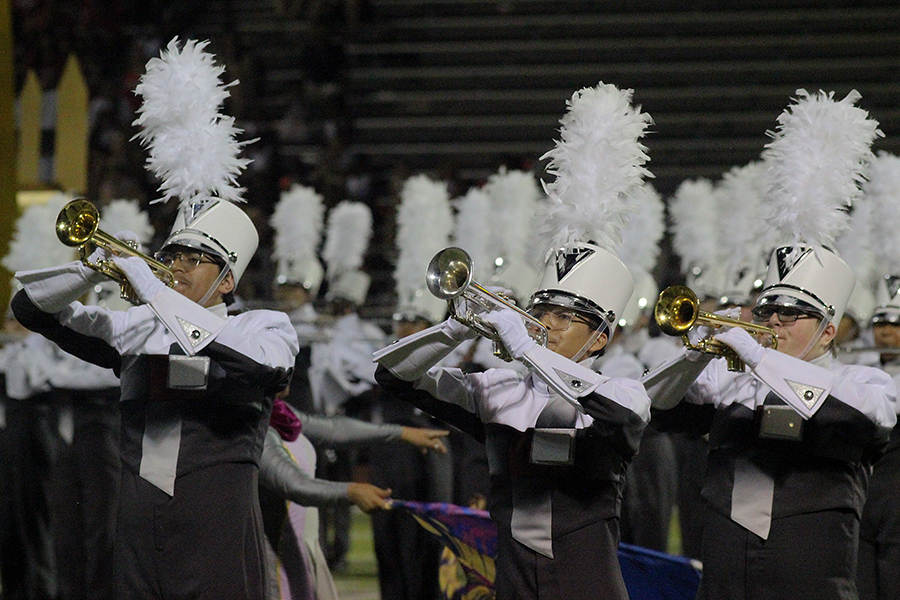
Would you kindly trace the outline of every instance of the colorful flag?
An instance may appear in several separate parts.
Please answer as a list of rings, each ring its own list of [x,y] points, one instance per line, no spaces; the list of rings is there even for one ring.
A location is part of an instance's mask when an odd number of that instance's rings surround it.
[[[493,597],[492,590],[496,571],[494,561],[497,550],[497,528],[486,511],[444,503],[427,503],[393,500],[392,507],[405,509],[427,530],[436,536],[457,558],[467,577],[466,581],[449,589],[443,588],[447,598],[458,600]],[[623,577],[631,600],[695,600],[702,569],[698,561],[621,543],[618,554]]]

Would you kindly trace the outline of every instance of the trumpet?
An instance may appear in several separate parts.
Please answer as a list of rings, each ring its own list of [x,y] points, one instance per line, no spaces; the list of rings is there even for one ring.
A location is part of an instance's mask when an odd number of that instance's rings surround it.
[[[58,239],[67,246],[78,247],[81,262],[86,266],[118,282],[120,286],[120,296],[133,304],[140,304],[136,293],[125,275],[112,260],[106,259],[91,263],[89,256],[94,248],[102,248],[114,256],[138,257],[145,261],[157,278],[170,287],[175,286],[175,276],[171,269],[162,263],[138,251],[130,242],[122,241],[99,229],[99,212],[95,205],[87,200],[80,199],[67,203],[58,215],[55,227]]]
[[[486,311],[507,308],[517,312],[524,320],[530,337],[541,346],[546,346],[548,334],[545,326],[537,319],[521,309],[501,295],[491,292],[473,280],[473,266],[472,259],[466,251],[457,247],[448,247],[438,252],[429,263],[426,273],[426,284],[429,290],[434,296],[447,301],[451,317],[473,329],[481,335],[493,341],[495,355],[508,363],[513,360],[511,355],[493,326],[477,314],[471,305],[479,306]]]
[[[726,358],[729,371],[745,371],[745,364],[731,347],[714,339],[704,339],[696,344],[690,342],[687,332],[699,323],[713,327],[732,326],[742,328],[755,335],[765,335],[770,337],[770,348],[777,349],[777,334],[770,328],[718,315],[700,310],[698,298],[694,292],[685,286],[670,286],[661,292],[654,310],[654,319],[663,333],[674,336],[681,336],[685,347],[705,353]]]

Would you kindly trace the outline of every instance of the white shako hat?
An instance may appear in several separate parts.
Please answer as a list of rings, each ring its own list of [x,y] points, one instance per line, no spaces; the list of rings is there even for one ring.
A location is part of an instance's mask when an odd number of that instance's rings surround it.
[[[850,267],[833,252],[824,248],[813,249],[807,246],[782,246],[773,252],[763,286],[756,303],[756,307],[771,305],[790,306],[814,311],[837,325],[846,308],[856,282],[856,278]]]
[[[275,233],[272,257],[276,262],[277,268],[276,283],[280,285],[293,285],[300,286],[307,290],[312,297],[316,296],[324,276],[324,269],[317,255],[317,250],[320,244],[324,218],[323,197],[310,187],[295,184],[282,193],[269,222]]]
[[[900,324],[900,275],[885,275],[879,281],[876,288],[875,297],[875,307],[872,313],[872,324],[886,323],[895,324]]]
[[[444,319],[447,313],[447,302],[438,298],[432,294],[426,289],[417,289],[411,297],[407,297],[402,305],[398,305],[392,317],[396,321],[414,321],[423,320],[433,324],[439,322]]]
[[[182,44],[174,37],[158,57],[150,59],[135,92],[144,99],[133,124],[143,129],[136,136],[150,153],[145,167],[160,179],[163,196],[153,202],[165,202],[178,197],[180,204],[172,230],[162,247],[180,245],[204,251],[221,259],[232,273],[237,285],[258,245],[258,232],[245,212],[232,203],[244,201],[242,195],[245,190],[237,185],[237,178],[251,160],[238,157],[243,147],[254,140],[239,143],[235,136],[242,131],[235,127],[233,117],[219,112],[230,92],[226,89],[238,82],[223,84],[221,78],[226,68],[215,63],[213,55],[205,51],[208,41],[188,40]]]
[[[328,215],[322,257],[325,263],[328,286],[325,299],[329,301],[345,300],[357,306],[364,304],[371,282],[370,276],[361,269],[372,233],[372,216],[371,209],[363,203],[344,200],[340,202],[331,209]]]
[[[577,91],[567,103],[569,112],[561,118],[560,139],[541,159],[551,159],[545,170],[556,178],[551,182],[542,182],[549,200],[540,233],[547,241],[545,248],[549,248],[539,289],[531,298],[530,305],[548,303],[574,309],[598,318],[605,324],[610,338],[634,288],[632,276],[617,254],[622,242],[622,230],[636,210],[631,195],[642,183],[645,176],[652,176],[644,166],[649,159],[644,145],[639,142],[652,118],[631,105],[632,90],[619,90],[614,85],[601,83],[596,86]]]
[[[869,286],[858,278],[856,284],[847,304],[844,314],[850,317],[861,327],[865,326],[873,316],[876,305],[876,298]]]
[[[875,306],[872,316],[872,324],[883,323],[893,323],[900,324],[900,299],[898,289],[900,285],[900,237],[897,232],[900,223],[900,157],[886,152],[879,152],[870,169],[868,181],[864,185],[866,201],[871,203],[870,226],[870,236],[877,278],[875,286]]]
[[[599,318],[606,324],[611,335],[634,290],[633,278],[625,265],[615,254],[594,244],[575,242],[554,251],[548,259],[538,291],[531,296],[530,305],[551,304],[573,309]]]
[[[714,260],[721,271],[721,286],[718,290],[718,306],[750,306],[755,293],[759,290],[766,271],[766,266],[772,248],[776,246],[779,239],[774,237],[766,219],[767,206],[765,200],[768,189],[768,166],[765,161],[757,160],[744,165],[731,168],[715,186],[713,194],[717,207],[717,223],[715,227],[719,251]]]
[[[359,269],[345,272],[337,276],[331,283],[325,298],[330,301],[341,299],[346,300],[359,307],[364,304],[371,282],[370,276],[363,271]]]
[[[854,90],[841,101],[834,100],[833,93],[812,95],[798,89],[796,101],[778,117],[779,127],[762,155],[769,165],[770,185],[767,196],[771,206],[771,223],[785,237],[793,237],[793,242],[776,248],[771,256],[767,274],[755,307],[770,305],[794,306],[814,311],[837,326],[854,289],[856,278],[851,268],[831,249],[839,236],[849,225],[848,209],[862,194],[859,186],[873,157],[871,144],[881,133],[865,111],[854,106],[860,95]]]
[[[628,302],[619,317],[618,322],[619,326],[631,326],[637,321],[644,311],[652,310],[659,295],[659,290],[658,285],[651,273],[642,270],[635,273],[635,288]]]
[[[423,320],[433,324],[443,320],[447,312],[447,302],[435,296],[427,290],[425,273],[433,256],[448,246],[454,223],[447,182],[433,179],[424,173],[410,176],[403,184],[397,208],[395,241],[398,253],[393,275],[396,284],[397,302],[393,317],[394,321],[412,321]]]
[[[310,296],[316,296],[324,276],[324,270],[319,260],[314,257],[292,259],[278,259],[276,282],[280,285],[298,285],[308,290]]]
[[[176,216],[175,222],[169,235],[162,246],[163,249],[173,246],[182,246],[205,252],[222,260],[232,273],[236,286],[257,249],[259,239],[257,230],[248,215],[236,205],[230,202],[215,200],[182,207]]]
[[[633,326],[645,310],[653,310],[659,291],[658,286],[651,273],[656,265],[659,253],[659,243],[665,233],[665,207],[661,196],[650,183],[645,181],[642,185],[632,190],[631,197],[635,207],[630,219],[623,231],[623,242],[620,254],[635,280],[635,290],[628,303],[619,316],[618,321],[619,326]]]

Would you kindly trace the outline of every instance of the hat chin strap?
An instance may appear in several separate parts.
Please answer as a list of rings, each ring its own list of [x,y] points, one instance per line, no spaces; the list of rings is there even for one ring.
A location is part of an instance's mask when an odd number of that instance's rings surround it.
[[[815,333],[810,340],[804,350],[798,358],[802,360],[806,360],[806,358],[815,346],[824,332],[824,330],[828,325],[831,322],[823,317]]]
[[[204,295],[199,302],[200,305],[205,307],[206,303],[211,297],[224,279],[231,270],[230,266],[227,263],[221,270],[219,275]]]
[[[580,350],[571,358],[572,361],[578,363],[584,358],[591,347],[598,340],[600,335],[606,330],[606,324],[602,324],[590,334],[587,340]]]

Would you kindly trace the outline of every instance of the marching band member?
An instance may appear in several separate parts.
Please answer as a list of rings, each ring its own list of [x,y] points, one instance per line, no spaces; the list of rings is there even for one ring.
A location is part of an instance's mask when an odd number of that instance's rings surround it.
[[[24,288],[12,301],[17,320],[84,360],[113,369],[121,377],[122,453],[123,463],[114,564],[118,598],[159,598],[170,597],[263,599],[265,592],[265,553],[257,489],[258,465],[274,395],[286,387],[297,350],[296,335],[284,313],[253,310],[227,318],[226,305],[257,247],[258,235],[248,215],[229,200],[239,200],[241,191],[233,182],[247,162],[236,157],[242,145],[234,140],[233,120],[217,113],[227,93],[219,80],[222,70],[204,50],[206,43],[172,41],[158,58],[151,59],[137,91],[145,99],[137,124],[144,126],[141,138],[151,151],[148,163],[161,178],[164,197],[182,199],[175,223],[156,258],[174,273],[174,289],[166,286],[141,257],[110,256],[100,247],[92,258],[109,258],[124,275],[141,303],[123,312],[83,305],[77,300],[103,276],[79,262],[16,273]],[[199,136],[209,141],[205,146],[191,144]],[[186,93],[185,80],[192,80],[191,93]]]
[[[658,286],[650,273],[656,264],[659,251],[659,243],[665,231],[664,205],[661,197],[648,181],[632,194],[636,209],[624,231],[621,255],[630,272],[635,275],[635,291],[619,319],[618,327],[609,352],[598,360],[599,368],[605,375],[640,379],[648,368],[640,358],[653,353],[673,349],[673,344],[667,336],[650,339],[647,319],[658,295]],[[668,434],[657,431],[650,425],[643,433],[639,452],[629,464],[623,495],[621,521],[622,542],[664,552],[668,550],[670,524],[677,493],[677,471],[673,443]]]
[[[871,231],[876,264],[885,274],[878,283],[876,290],[876,301],[871,320],[874,343],[879,348],[898,348],[897,352],[883,351],[879,356],[879,366],[894,379],[895,384],[900,384],[900,275],[900,247],[897,242],[896,228],[900,214],[897,198],[900,191],[900,157],[880,152],[870,169],[869,180],[863,185],[867,201],[878,218],[872,222]],[[885,600],[897,598],[900,587],[900,510],[896,498],[900,477],[900,430],[895,426],[884,455],[874,464],[860,528],[860,548],[856,582],[861,600]],[[895,402],[894,409],[900,415],[900,403]]]
[[[643,378],[656,413],[677,411],[684,419],[705,420],[709,428],[709,453],[702,494],[707,503],[702,554],[704,573],[699,594],[700,599],[855,598],[854,570],[860,514],[864,500],[868,467],[885,443],[896,418],[893,409],[895,384],[883,372],[867,367],[842,365],[832,358],[832,339],[856,280],[851,269],[828,247],[846,222],[845,204],[859,194],[857,183],[868,160],[877,125],[853,105],[859,97],[855,91],[839,102],[824,93],[812,96],[801,90],[797,102],[778,119],[781,127],[767,148],[772,176],[770,192],[775,226],[795,240],[773,251],[763,287],[753,309],[754,320],[773,329],[777,337],[777,350],[762,346],[743,328],[733,327],[713,337],[731,348],[746,364],[749,372],[729,372],[723,362],[689,349]],[[690,333],[695,341],[711,332],[703,325]]]
[[[308,413],[316,412],[309,377],[313,342],[321,339],[323,333],[321,320],[313,305],[323,279],[324,271],[317,255],[317,250],[320,244],[324,218],[323,197],[311,188],[295,184],[282,194],[269,222],[275,233],[273,257],[277,265],[276,285],[274,295],[279,307],[288,314],[297,333],[300,346],[295,365],[288,395],[285,400],[295,408]]]
[[[496,331],[512,358],[527,366],[527,374],[503,368],[465,374],[458,369],[434,366],[472,333],[468,327],[452,319],[401,340],[376,353],[379,380],[388,392],[423,405],[447,403],[476,417],[483,423],[491,475],[490,512],[498,527],[497,598],[627,598],[617,559],[619,502],[626,469],[649,417],[649,400],[638,381],[606,377],[588,368],[595,354],[602,352],[633,289],[632,277],[612,249],[621,243],[619,226],[629,214],[618,193],[641,183],[647,158],[638,139],[651,119],[630,106],[630,92],[604,84],[574,93],[563,121],[562,140],[548,155],[557,180],[547,186],[551,201],[546,221],[550,251],[539,290],[531,296],[529,310],[548,330],[548,347],[541,347],[528,333],[522,316],[507,307],[481,315]]]
[[[363,319],[358,312],[365,302],[371,282],[370,277],[361,267],[372,235],[372,213],[368,206],[360,202],[341,201],[328,214],[322,255],[328,287],[325,296],[333,320],[326,330],[325,339],[312,346],[309,380],[316,414],[331,416],[341,414],[367,419],[371,395],[375,393],[374,366],[371,361],[371,352],[386,340],[386,335],[378,326]],[[330,506],[321,511],[321,539],[330,566],[334,569],[342,568],[350,542],[350,512],[347,506]],[[327,449],[319,454],[318,476],[325,479],[347,482],[353,479],[357,461],[355,448]]]
[[[417,453],[445,453],[447,449],[442,439],[449,433],[445,430],[422,429],[389,424],[374,424],[343,416],[326,417],[302,413],[276,398],[260,464],[260,498],[272,555],[270,578],[271,597],[295,600],[337,600],[337,591],[319,541],[318,507],[340,505],[354,505],[367,514],[389,509],[391,490],[364,482],[332,482],[315,477],[316,447],[351,447],[393,445],[402,441],[416,448]]]
[[[393,274],[396,285],[397,301],[393,316],[394,333],[398,340],[427,328],[443,320],[447,304],[430,294],[426,288],[424,275],[432,255],[447,245],[454,224],[447,183],[419,173],[408,178],[402,186],[396,216],[396,236],[397,258]],[[372,530],[378,569],[380,596],[383,600],[427,600],[439,595],[438,570],[442,546],[438,540],[402,510],[372,514]],[[392,488],[394,497],[404,500],[428,502],[451,502],[453,498],[453,453],[422,453],[406,445],[380,445],[369,450],[370,481],[379,486]],[[373,403],[372,422],[418,428],[436,428],[435,420],[412,405],[398,400],[389,391],[380,389]]]

